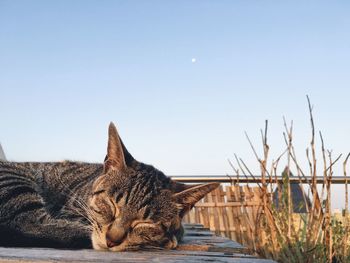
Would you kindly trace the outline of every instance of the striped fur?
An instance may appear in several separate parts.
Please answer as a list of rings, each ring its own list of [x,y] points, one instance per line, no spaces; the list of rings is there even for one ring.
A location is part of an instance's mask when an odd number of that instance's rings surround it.
[[[111,123],[109,130],[107,155],[104,164],[97,164],[74,162],[69,161],[52,163],[19,163],[0,161],[0,246],[33,246],[75,248],[87,248],[104,249],[114,251],[133,250],[154,247],[175,248],[182,235],[181,218],[201,198],[207,193],[216,188],[219,184],[210,184],[190,186],[174,182],[152,166],[136,161],[127,150],[120,139],[115,127]]]
[[[0,246],[36,246],[59,247],[86,247],[90,246],[90,236],[91,228],[88,221],[85,218],[83,210],[79,203],[80,198],[85,201],[90,192],[92,183],[102,172],[103,166],[100,164],[92,164],[72,162],[48,163],[22,163],[0,162]]]

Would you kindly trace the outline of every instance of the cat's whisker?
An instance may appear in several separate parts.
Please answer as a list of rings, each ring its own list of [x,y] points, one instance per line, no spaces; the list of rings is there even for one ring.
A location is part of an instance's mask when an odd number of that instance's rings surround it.
[[[53,171],[56,175],[56,180],[57,178],[59,182],[63,187],[63,193],[68,194],[70,194],[75,197],[74,198],[73,201],[77,201],[77,203],[79,206],[81,208],[88,214],[86,215],[77,209],[71,207],[71,209],[80,215],[84,218],[91,224],[93,223],[91,217],[90,219],[91,213],[88,211],[87,206],[83,200],[79,200],[80,198],[68,187],[66,183],[62,181],[62,179],[58,174],[58,172],[56,168],[54,168]]]
[[[84,218],[92,225],[94,223],[91,218],[83,213],[77,209],[72,210],[74,211],[80,215]]]
[[[94,216],[89,207],[86,203],[82,198],[78,196],[69,188],[65,182],[63,182],[60,176],[55,177],[58,178],[59,181],[63,187],[63,191],[66,193],[70,194],[74,197],[72,197],[73,203],[75,202],[86,214],[83,213],[77,209],[74,209],[75,213],[76,212],[84,218],[92,225],[94,224]]]
[[[89,224],[94,224],[94,216],[91,210],[86,204],[81,202],[78,199],[77,201],[80,206],[85,212],[87,214],[84,214],[79,211],[80,215],[84,216],[84,218],[88,220],[91,223]]]

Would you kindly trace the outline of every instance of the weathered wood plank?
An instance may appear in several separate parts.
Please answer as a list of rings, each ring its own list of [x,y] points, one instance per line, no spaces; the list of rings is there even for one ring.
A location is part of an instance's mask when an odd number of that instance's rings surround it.
[[[225,263],[232,262],[230,263],[240,262],[245,263],[249,262],[264,263],[271,263],[274,261],[266,260],[260,260],[249,257],[231,257],[228,255],[216,253],[212,253],[200,254],[192,252],[176,254],[174,251],[160,252],[151,251],[133,252],[103,252],[91,250],[82,250],[74,251],[70,250],[38,249],[22,248],[24,249],[12,248],[0,248],[0,262],[27,262],[25,263],[34,262],[89,262],[127,262],[125,263],[134,262],[163,262],[167,263],[184,262],[221,262]]]
[[[190,224],[183,224],[183,227],[186,229],[199,229],[197,230],[209,229],[207,228],[200,224],[201,225],[197,224],[192,224],[194,225]]]
[[[234,223],[233,212],[233,208],[231,207],[227,207],[227,212],[228,224],[229,236],[231,240],[236,240],[236,236],[235,232],[236,228]],[[232,199],[231,194],[232,193],[231,186],[226,186],[226,192],[227,200],[225,201],[229,202]]]
[[[213,236],[214,234],[212,232],[208,231],[200,231],[193,229],[191,230],[185,230],[186,237],[187,236]]]
[[[199,203],[195,205],[196,209],[198,207],[240,207],[242,206],[242,202],[210,202],[206,203]],[[249,206],[261,206],[262,204],[261,202],[257,201],[248,201],[244,202],[244,205]]]
[[[200,224],[184,224],[186,233],[183,241],[176,250],[156,250],[146,251],[124,252],[110,252],[91,250],[67,250],[40,248],[0,248],[0,263],[6,263],[21,262],[25,263],[70,262],[127,262],[163,262],[167,263],[190,262],[216,262],[229,263],[240,262],[245,263],[249,262],[256,263],[272,263],[275,261],[258,259],[253,256],[248,254],[245,248],[241,245],[229,239],[215,236]]]

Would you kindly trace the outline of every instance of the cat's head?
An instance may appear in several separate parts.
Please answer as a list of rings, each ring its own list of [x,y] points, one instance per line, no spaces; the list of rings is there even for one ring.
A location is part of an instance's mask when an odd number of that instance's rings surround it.
[[[94,249],[108,249],[114,251],[134,250],[151,247],[170,248],[175,248],[183,233],[181,222],[184,215],[202,198],[208,193],[218,187],[218,183],[189,186],[175,182],[153,167],[136,161],[126,149],[117,132],[112,122],[109,127],[108,149],[104,164],[104,173],[97,178],[93,185],[92,193],[89,202],[93,223],[92,242]]]

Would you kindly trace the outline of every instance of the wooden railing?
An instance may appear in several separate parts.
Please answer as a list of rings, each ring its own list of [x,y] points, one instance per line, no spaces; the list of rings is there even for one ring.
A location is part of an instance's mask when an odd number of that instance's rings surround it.
[[[238,177],[233,175],[180,175],[182,176],[176,175],[170,176],[172,179],[180,182],[189,183],[196,183],[213,182],[230,183],[234,184],[239,183],[261,183],[261,175],[243,177],[243,176]],[[332,184],[344,184],[349,182],[349,178],[342,176],[333,176],[330,180]],[[311,182],[311,177],[307,176],[301,177],[294,176],[289,179],[291,183],[295,182],[298,183],[300,182],[304,184]],[[283,181],[282,176],[276,176],[278,177],[272,176],[270,181],[270,177],[266,177],[266,181],[274,183]],[[324,178],[321,175],[316,178],[316,184],[321,184],[324,182]]]
[[[198,223],[202,224],[218,235],[228,237],[252,249],[255,249],[254,238],[252,238],[255,234],[258,217],[262,210],[262,205],[260,195],[260,189],[257,187],[241,186],[238,185],[234,186],[221,186],[207,195],[199,202],[195,206],[184,218],[184,222],[189,223]]]
[[[224,176],[173,176],[172,179],[182,182],[187,183],[222,182],[221,186],[217,189],[211,192],[195,205],[193,209],[184,217],[184,222],[189,223],[199,223],[213,231],[218,235],[228,237],[255,251],[256,251],[255,237],[257,233],[259,222],[259,218],[263,211],[261,184],[261,178],[257,177],[245,177],[241,178]],[[341,177],[332,177],[332,184],[342,184],[347,183],[347,178]],[[310,178],[305,177],[301,180],[297,177],[290,178],[291,183],[309,183]],[[282,182],[282,177],[273,178],[273,183]],[[323,183],[323,177],[318,177],[316,183]],[[256,183],[252,188],[252,183]],[[271,197],[271,193],[267,194]]]

